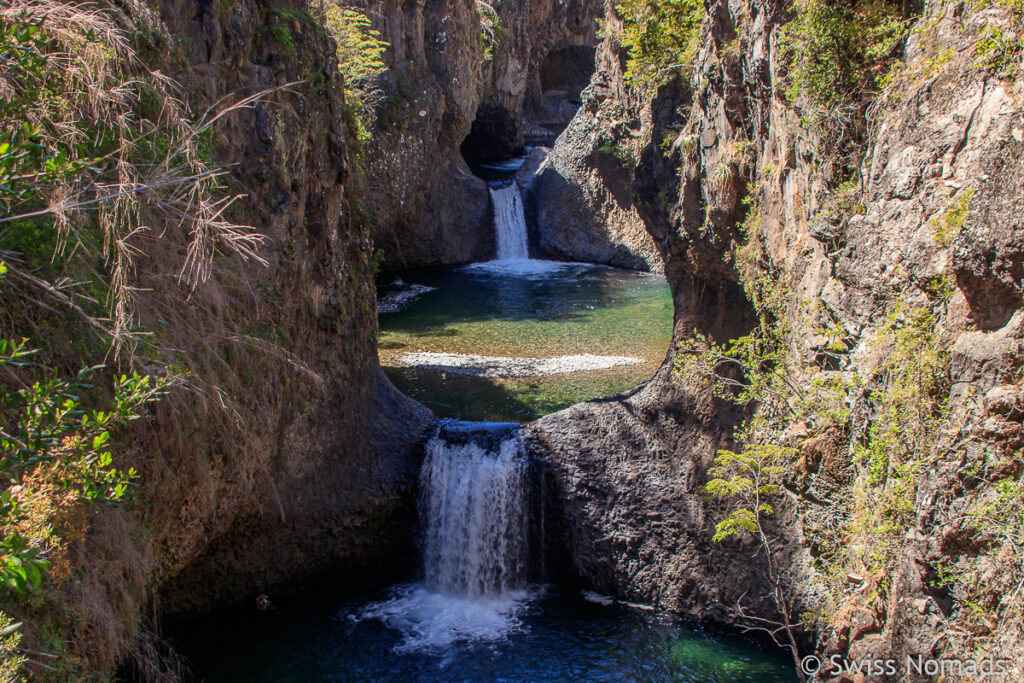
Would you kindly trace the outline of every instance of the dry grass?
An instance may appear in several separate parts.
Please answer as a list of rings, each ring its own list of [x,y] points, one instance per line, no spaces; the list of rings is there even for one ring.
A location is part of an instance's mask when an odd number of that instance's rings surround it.
[[[263,340],[252,340],[260,353],[242,352],[259,296],[242,273],[244,263],[262,264],[263,235],[230,219],[230,209],[242,196],[224,189],[224,171],[213,166],[201,144],[221,119],[254,106],[290,84],[234,100],[222,100],[197,115],[190,111],[177,83],[145,65],[133,49],[125,29],[142,25],[159,28],[159,17],[142,3],[132,2],[116,7],[52,0],[13,0],[0,5],[0,25],[37,21],[47,41],[46,66],[60,78],[55,98],[32,98],[37,73],[0,69],[0,92],[8,100],[25,102],[24,117],[36,130],[39,144],[94,160],[65,177],[31,177],[35,199],[0,217],[0,241],[29,223],[57,235],[49,266],[41,268],[11,249],[0,249],[0,258],[9,269],[3,282],[5,305],[0,308],[0,337],[58,339],[45,349],[47,370],[77,368],[84,352],[61,339],[80,333],[83,324],[108,346],[117,366],[164,375],[176,358],[184,359],[185,371],[178,388],[159,407],[159,427],[134,436],[129,458],[149,478],[148,485],[188,490],[164,459],[191,455],[195,448],[184,435],[201,428],[209,444],[229,443],[254,459],[267,459],[246,439],[259,404],[270,410],[281,400],[279,385],[252,388],[249,376],[275,376],[274,364],[315,376],[298,358]],[[83,526],[64,538],[60,566],[41,597],[9,609],[24,621],[26,669],[35,679],[70,680],[83,672],[112,670],[126,661],[143,680],[178,680],[182,666],[158,637],[155,615],[143,617],[155,603],[152,586],[170,561],[138,523],[145,511],[126,512],[105,508],[75,511]],[[56,628],[68,646],[57,662],[50,653],[47,629]],[[249,311],[231,316],[226,301],[245,301]],[[101,149],[95,149],[92,136],[99,129],[110,135]],[[152,329],[156,319],[166,326],[156,334],[140,332],[140,322]],[[227,278],[219,283],[214,276],[214,260]],[[5,131],[19,121],[1,120]]]
[[[262,237],[248,227],[232,223],[224,214],[239,196],[226,194],[220,181],[223,171],[211,167],[201,155],[199,141],[219,119],[238,109],[250,107],[269,93],[258,93],[231,104],[223,102],[195,120],[181,100],[177,85],[163,74],[146,68],[132,49],[120,26],[131,20],[127,16],[91,5],[45,0],[13,0],[0,9],[0,22],[39,22],[54,48],[46,55],[47,65],[62,74],[63,96],[58,102],[44,100],[27,109],[26,120],[36,127],[42,143],[50,148],[77,151],[90,146],[89,133],[101,128],[114,136],[113,146],[93,166],[37,188],[47,199],[47,206],[0,217],[0,224],[38,217],[50,217],[59,233],[53,260],[58,261],[77,251],[88,251],[90,242],[82,232],[98,226],[102,232],[102,258],[109,270],[108,318],[85,317],[108,332],[115,352],[131,357],[138,341],[135,333],[137,290],[133,283],[141,236],[150,232],[169,244],[183,244],[188,252],[178,276],[192,290],[209,278],[217,248],[258,261]],[[18,258],[14,256],[8,260],[13,285],[22,287],[28,301],[50,300],[65,306],[75,301],[72,282],[44,283],[19,270]],[[30,82],[34,74],[0,74],[0,89],[16,98],[41,84]],[[144,94],[153,101],[146,106],[157,115],[147,118],[140,115],[140,100]],[[141,5],[133,5],[136,12],[146,12]]]

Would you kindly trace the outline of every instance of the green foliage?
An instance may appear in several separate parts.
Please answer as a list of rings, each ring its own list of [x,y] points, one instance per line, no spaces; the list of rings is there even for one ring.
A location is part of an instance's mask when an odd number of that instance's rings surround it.
[[[768,500],[779,492],[779,480],[787,471],[796,453],[795,449],[771,444],[749,444],[740,452],[720,450],[709,473],[712,478],[705,487],[708,493],[717,498],[725,499],[730,505],[730,512],[716,524],[715,533],[712,540],[718,542],[734,536],[764,535],[760,518],[773,515],[774,510]]]
[[[23,87],[18,97],[0,97],[0,121],[4,127],[0,138],[0,206],[7,217],[42,207],[46,200],[46,190],[103,161],[95,152],[106,147],[104,138],[111,137],[108,131],[98,130],[74,144],[74,136],[48,136],[38,121],[36,112],[40,106],[67,106],[69,82],[66,74],[54,67],[52,55],[59,48],[43,30],[44,19],[26,18],[22,21],[0,22],[0,53],[3,57],[6,78],[18,81]]]
[[[1003,540],[1016,549],[1024,548],[1024,482],[1009,476],[995,483],[993,497],[974,506],[968,514],[976,528]],[[1017,452],[1016,457],[1021,458],[1023,454]]]
[[[282,49],[283,54],[292,59],[296,58],[298,54],[295,42],[290,27],[285,23],[278,23],[272,27],[271,31],[274,39]]]
[[[870,397],[875,413],[865,441],[854,445],[854,459],[866,468],[866,477],[857,495],[858,513],[853,522],[854,529],[867,539],[872,552],[860,558],[871,571],[876,571],[894,561],[896,549],[906,530],[913,522],[917,485],[922,467],[936,446],[940,427],[946,418],[946,405],[949,389],[949,351],[939,338],[935,313],[927,307],[906,311],[900,305],[891,314],[874,341],[875,348],[885,349],[874,375]]]
[[[353,9],[343,9],[332,3],[327,6],[325,12],[325,26],[336,42],[336,52],[340,71],[344,80],[346,101],[351,112],[351,120],[359,141],[369,140],[373,126],[372,113],[377,103],[373,101],[378,93],[373,81],[387,69],[383,57],[390,45],[381,39],[380,33],[372,28],[372,24],[367,16]]]
[[[10,307],[10,323],[15,327],[28,323],[41,328],[40,321],[25,322],[31,304],[45,300],[72,309],[120,350],[133,347],[135,289],[129,284],[142,234],[150,229],[188,254],[180,275],[191,286],[205,278],[217,243],[251,254],[258,237],[227,222],[222,215],[232,199],[221,196],[217,174],[202,162],[197,139],[210,125],[190,119],[171,81],[144,68],[108,12],[91,5],[17,0],[23,11],[0,16],[0,61],[3,65],[4,94],[0,102],[0,246],[10,270],[11,297],[20,304]],[[83,335],[60,329],[80,347]],[[54,309],[36,305],[34,311]]]
[[[102,368],[84,368],[73,380],[50,377],[28,383],[16,390],[0,389],[0,474],[6,487],[0,496],[0,586],[19,594],[38,584],[49,564],[47,556],[60,546],[59,530],[54,527],[58,516],[81,504],[120,502],[136,475],[134,468],[122,473],[112,464],[111,431],[137,418],[140,407],[162,395],[167,382],[137,375],[116,377],[109,409],[88,409],[83,394],[94,389],[90,381]],[[39,351],[27,348],[27,342],[0,341],[0,369],[24,378],[33,371],[32,359]]]
[[[851,178],[830,191],[822,208],[815,217],[816,221],[838,222],[844,220],[857,213],[863,213],[866,209],[862,201],[861,185],[858,178]]]
[[[794,19],[780,30],[780,45],[783,57],[789,64],[789,99],[804,108],[808,122],[824,126],[833,118],[849,118],[849,109],[858,109],[866,99],[879,92],[880,83],[889,70],[894,50],[907,35],[908,23],[900,17],[899,3],[885,0],[796,0],[793,6]]]
[[[958,193],[956,197],[947,207],[941,216],[935,216],[928,222],[936,243],[943,246],[949,246],[962,230],[965,224],[969,209],[969,205],[974,193],[973,188],[968,188]]]
[[[636,160],[633,152],[626,140],[620,140],[606,139],[597,147],[597,152],[603,155],[616,159],[624,168],[633,168],[636,164]]]
[[[623,23],[623,30],[620,42],[629,54],[626,76],[627,83],[641,87],[656,87],[673,75],[690,68],[699,44],[699,37],[705,18],[703,0],[665,0],[657,3],[646,0],[620,0],[616,5],[616,11]]]
[[[0,681],[7,683],[12,683],[23,679],[20,674],[26,659],[24,655],[20,653],[21,634],[19,630],[22,624],[13,622],[6,614],[0,611]]]
[[[767,334],[760,328],[750,334],[721,344],[696,331],[691,338],[680,343],[674,361],[674,376],[692,382],[709,381],[714,395],[744,405],[756,402],[762,405],[775,403],[789,393],[785,350],[777,335]]]
[[[340,8],[334,5],[329,5],[326,10],[327,27],[337,43],[337,54],[340,70],[348,88],[364,86],[382,73],[387,67],[381,59],[389,47],[388,43],[381,40],[380,33],[372,28],[370,20],[363,14],[354,10]]]
[[[476,0],[475,5],[480,24],[479,41],[484,53],[485,61],[490,61],[493,57],[505,34],[496,8],[500,5],[496,0],[492,3],[485,0]]]
[[[1005,78],[1014,78],[1024,50],[1024,37],[1019,36],[1011,29],[1005,29],[1001,26],[994,24],[989,24],[984,29],[975,46],[974,61],[975,67]]]

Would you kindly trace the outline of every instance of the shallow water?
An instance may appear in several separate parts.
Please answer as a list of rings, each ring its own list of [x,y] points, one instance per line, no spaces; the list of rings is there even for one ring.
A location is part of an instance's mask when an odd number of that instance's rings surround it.
[[[672,306],[668,284],[659,276],[598,266],[532,260],[495,262],[459,268],[425,270],[402,275],[403,282],[434,287],[398,313],[381,313],[379,346],[385,371],[402,391],[428,405],[440,416],[470,420],[529,421],[579,402],[624,391],[650,378],[661,364],[671,342]],[[435,352],[523,358],[546,358],[579,355],[625,356],[640,359],[637,364],[600,370],[527,378],[479,378],[402,366],[401,355],[416,352]],[[390,291],[387,285],[381,287],[384,296]]]
[[[416,583],[355,599],[296,605],[267,612],[235,615],[205,622],[201,628],[171,634],[171,639],[190,660],[194,679],[215,683],[391,681],[427,682],[442,681],[627,681],[748,682],[766,683],[795,681],[791,663],[784,654],[741,637],[688,627],[660,614],[620,605],[602,605],[555,593],[511,596],[505,600],[471,601],[432,593]]]

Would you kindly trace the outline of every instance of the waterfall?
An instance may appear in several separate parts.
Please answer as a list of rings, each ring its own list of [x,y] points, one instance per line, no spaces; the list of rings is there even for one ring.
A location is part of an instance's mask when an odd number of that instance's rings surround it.
[[[490,192],[494,209],[494,220],[497,248],[497,261],[529,259],[527,232],[521,195],[518,186],[514,181],[510,186],[498,188],[490,188]]]
[[[475,433],[464,427],[456,428],[454,435],[439,434],[429,442],[421,474],[421,519],[424,526],[424,571],[426,588],[445,594],[473,598],[503,596],[524,587],[527,579],[528,519],[525,490],[527,471],[524,445],[517,433],[503,426],[475,426]]]
[[[446,422],[428,443],[421,473],[420,515],[424,530],[423,557],[424,581],[397,587],[389,600],[370,605],[356,618],[377,620],[405,635],[397,651],[439,651],[457,642],[501,640],[525,628],[520,618],[534,596],[528,587],[529,526],[526,447],[518,432],[520,425]]]

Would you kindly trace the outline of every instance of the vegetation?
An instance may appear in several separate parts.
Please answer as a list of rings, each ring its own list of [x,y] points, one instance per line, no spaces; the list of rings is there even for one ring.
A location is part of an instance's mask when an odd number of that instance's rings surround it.
[[[742,603],[735,606],[739,621],[767,631],[796,653],[795,631],[814,618],[809,614],[795,618],[791,595],[797,578],[776,563],[779,527],[769,522],[780,505],[792,498],[792,509],[804,522],[804,536],[815,550],[815,565],[830,593],[816,618],[826,621],[850,596],[849,576],[871,577],[884,596],[906,532],[913,525],[918,478],[923,468],[958,445],[946,441],[949,351],[938,331],[948,296],[935,295],[933,307],[909,309],[898,301],[869,344],[874,353],[869,375],[839,370],[849,349],[847,334],[832,311],[822,303],[813,310],[793,300],[784,272],[773,272],[768,256],[758,253],[760,221],[757,209],[748,214],[747,243],[736,250],[745,288],[760,317],[760,323],[746,336],[719,344],[697,331],[676,350],[674,376],[690,386],[707,388],[716,397],[751,408],[750,417],[734,431],[737,448],[720,451],[709,473],[708,493],[723,502],[722,515],[715,528],[714,541],[722,542],[734,536],[750,536],[757,542],[765,579],[771,587],[777,618],[774,623],[750,616]],[[800,359],[790,327],[809,327],[827,341],[812,364]],[[828,477],[838,487],[831,501],[804,496],[810,476]],[[871,417],[856,440],[850,430],[852,408]],[[828,524],[819,523],[820,514],[804,514],[820,505],[827,507]],[[803,425],[808,432],[796,443],[789,434],[794,425]],[[784,487],[792,495],[780,496]]]
[[[780,50],[789,67],[788,97],[803,114],[804,121],[824,138],[826,150],[831,153],[854,154],[848,147],[858,147],[864,133],[866,107],[877,93],[893,64],[897,49],[907,35],[908,23],[900,14],[900,3],[889,0],[797,0],[793,6],[794,17],[780,31]]]
[[[737,605],[738,614],[748,622],[758,624],[747,628],[765,631],[792,652],[798,674],[802,676],[796,630],[801,624],[794,624],[791,615],[791,600],[786,579],[777,559],[774,534],[766,527],[764,520],[775,512],[771,501],[780,491],[779,483],[795,453],[794,449],[771,444],[750,444],[740,452],[720,450],[715,460],[715,466],[708,471],[712,479],[705,485],[709,494],[725,500],[728,506],[726,516],[716,524],[713,541],[720,542],[732,537],[754,536],[764,557],[765,568],[764,576],[772,592],[771,597],[780,619],[775,623],[745,614],[742,604]]]
[[[89,381],[101,368],[84,368],[72,381],[53,378],[28,384],[15,391],[0,389],[0,402],[5,414],[14,416],[14,423],[0,429],[0,473],[7,488],[0,494],[0,547],[5,552],[0,561],[0,586],[21,594],[37,584],[64,546],[58,524],[68,525],[68,517],[84,503],[115,503],[121,500],[137,475],[134,468],[122,473],[115,468],[111,447],[111,430],[137,418],[140,406],[159,397],[166,383],[137,375],[116,378],[110,409],[84,409],[82,394],[93,389]],[[17,377],[27,374],[38,349],[29,350],[25,342],[0,341],[0,368]]]
[[[390,46],[373,27],[367,16],[356,10],[342,8],[332,3],[326,6],[324,20],[327,30],[335,38],[338,63],[344,81],[346,101],[351,113],[350,120],[359,140],[368,141],[375,123],[374,112],[383,98],[383,94],[376,85],[376,80],[387,68],[382,58]]]
[[[623,167],[629,169],[633,168],[636,164],[636,157],[631,147],[630,140],[626,139],[613,139],[609,138],[604,140],[597,148],[598,153],[614,159]]]
[[[126,10],[52,0],[13,0],[0,9],[0,205],[0,291],[4,304],[0,318],[0,595],[0,643],[3,680],[15,680],[20,672],[41,679],[78,680],[85,673],[62,635],[78,617],[63,586],[85,579],[68,558],[70,547],[88,535],[98,507],[128,503],[136,477],[118,433],[165,393],[170,372],[158,339],[141,328],[139,275],[163,267],[162,278],[189,296],[212,275],[214,259],[227,254],[256,259],[261,237],[225,218],[236,197],[223,187],[222,172],[210,165],[213,124],[230,110],[251,106],[262,93],[204,117],[193,117],[181,100],[180,86],[143,63],[127,30],[159,23],[142,4]],[[138,30],[137,41],[163,40],[158,35]],[[24,623],[10,622],[15,613]]]
[[[498,2],[488,2],[484,0],[476,0],[475,4],[480,23],[479,40],[484,53],[485,62],[492,60],[499,45],[504,37],[504,33],[497,10]]]
[[[998,25],[992,24],[985,27],[975,46],[975,66],[980,69],[1005,78],[1013,78],[1024,53],[1024,36],[1020,36],[1011,28],[1004,28]]]
[[[941,216],[935,216],[928,223],[937,244],[944,246],[949,246],[962,230],[965,225],[971,199],[974,193],[973,189],[969,188],[959,192],[956,197],[948,206]]]
[[[630,85],[647,88],[656,86],[666,81],[673,75],[690,69],[699,44],[699,36],[705,20],[703,0],[667,0],[663,2],[651,2],[647,0],[620,0],[616,5],[616,11],[622,22],[623,28],[620,43],[628,52],[629,57],[626,78]]]

